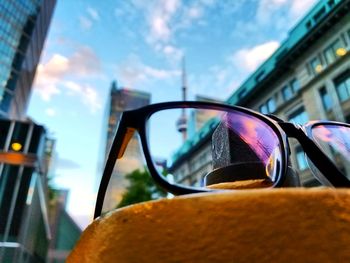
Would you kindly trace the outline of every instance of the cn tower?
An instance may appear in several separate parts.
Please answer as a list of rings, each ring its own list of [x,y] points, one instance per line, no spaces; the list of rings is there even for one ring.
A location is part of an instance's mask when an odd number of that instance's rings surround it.
[[[187,118],[185,109],[182,109],[182,112],[180,117],[176,123],[177,129],[182,135],[183,140],[184,142],[187,138]],[[182,62],[182,100],[185,101],[186,101],[187,97],[187,80],[185,62],[185,57],[183,57]]]

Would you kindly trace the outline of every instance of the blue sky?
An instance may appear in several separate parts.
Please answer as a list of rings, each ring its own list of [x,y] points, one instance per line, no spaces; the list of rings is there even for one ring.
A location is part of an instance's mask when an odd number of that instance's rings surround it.
[[[96,183],[100,175],[97,166],[101,155],[100,146],[101,142],[104,110],[111,82],[116,79],[120,86],[151,92],[153,102],[181,100],[181,59],[184,54],[186,58],[189,91],[188,96],[191,100],[198,94],[224,100],[273,52],[288,35],[288,32],[317,0],[222,0],[218,1],[210,0],[151,0],[105,1],[59,0],[57,5],[38,69],[28,113],[37,122],[45,125],[53,138],[57,140],[56,149],[57,155],[53,173],[55,177],[54,182],[57,187],[71,189],[68,210],[83,228],[91,219],[95,199]]]

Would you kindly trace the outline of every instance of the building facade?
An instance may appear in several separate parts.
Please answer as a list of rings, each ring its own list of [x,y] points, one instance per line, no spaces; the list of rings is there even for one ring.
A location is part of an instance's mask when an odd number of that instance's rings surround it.
[[[53,12],[56,0],[43,0],[21,1],[9,0],[0,2],[0,128],[1,132],[0,141],[0,262],[46,262],[46,257],[51,234],[48,222],[47,201],[47,175],[54,143],[46,136],[46,131],[44,127],[33,122],[26,117],[26,112],[33,80]]]
[[[350,4],[349,0],[320,0],[309,12],[289,33],[288,37],[271,57],[267,60],[249,77],[227,101],[228,104],[243,106],[264,113],[271,113],[285,120],[301,124],[311,120],[333,120],[350,123]],[[192,140],[194,147],[187,149],[185,145],[178,151],[171,169],[178,182],[193,185],[200,185],[203,180],[204,175],[212,169],[212,157],[209,139],[216,125],[211,128],[199,130]],[[306,186],[319,185],[311,174],[306,161],[301,147],[296,141],[290,140],[292,154],[291,159],[293,166],[297,168],[302,184]],[[343,169],[350,175],[350,169],[344,165]],[[199,141],[199,137],[206,138]]]
[[[51,232],[49,226],[48,216],[47,187],[47,173],[49,168],[51,152],[52,152],[50,140],[48,140],[44,127],[29,121],[26,122],[1,119],[0,124],[1,136],[0,143],[0,262],[45,262],[49,242],[51,238]]]
[[[48,257],[47,263],[64,263],[66,260],[69,254],[74,247],[80,236],[82,231],[66,211],[66,205],[69,191],[60,189],[58,190],[53,190],[54,198],[50,202],[49,216],[51,229],[52,233],[52,240],[50,241]]]
[[[0,1],[0,97],[0,117],[16,119],[24,119],[32,85],[33,80],[49,26],[56,0],[44,0],[22,1],[8,0],[10,1]]]
[[[107,131],[106,145],[104,158],[106,158],[108,154],[123,111],[139,108],[150,104],[151,96],[149,93],[118,87],[116,81],[112,82],[110,95],[106,109]],[[144,164],[142,153],[138,136],[134,134],[129,143],[125,153],[122,159],[118,160],[118,166],[113,173],[109,187],[108,187],[103,210],[110,210],[116,207],[120,201],[127,185],[127,183],[124,177],[127,174],[138,168],[143,168]]]

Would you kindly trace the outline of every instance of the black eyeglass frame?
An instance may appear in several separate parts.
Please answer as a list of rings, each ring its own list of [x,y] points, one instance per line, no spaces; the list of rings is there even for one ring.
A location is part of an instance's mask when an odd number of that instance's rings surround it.
[[[267,116],[255,111],[242,107],[208,102],[188,101],[177,101],[173,102],[169,102],[153,104],[137,109],[123,112],[118,127],[116,134],[112,143],[101,180],[97,196],[94,215],[94,219],[101,215],[104,199],[111,176],[119,155],[125,150],[128,140],[136,130],[139,134],[141,143],[147,166],[152,177],[155,182],[170,193],[177,195],[218,191],[218,190],[190,187],[168,182],[163,176],[159,174],[152,160],[148,145],[147,139],[146,124],[151,115],[159,111],[170,109],[192,108],[207,109],[222,111],[232,111],[241,112],[253,116],[267,124],[275,133],[279,140],[281,153],[281,167],[274,183],[271,188],[282,186],[287,174],[288,162],[290,150],[289,149],[288,136],[297,139],[301,145],[304,151],[317,168],[326,176],[328,181],[335,187],[350,187],[350,181],[341,173],[333,162],[319,147],[312,139],[312,127],[321,124],[331,124],[345,126],[350,128],[348,124],[336,122],[316,122],[308,124],[304,126],[294,124],[289,122],[285,122],[273,116]]]

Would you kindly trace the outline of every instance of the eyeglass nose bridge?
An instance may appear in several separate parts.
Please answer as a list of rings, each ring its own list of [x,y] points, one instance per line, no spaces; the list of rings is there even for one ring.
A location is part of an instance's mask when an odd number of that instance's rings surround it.
[[[299,139],[301,135],[302,136],[306,136],[306,133],[302,125],[289,122],[278,122],[279,125],[286,134],[289,137]]]

